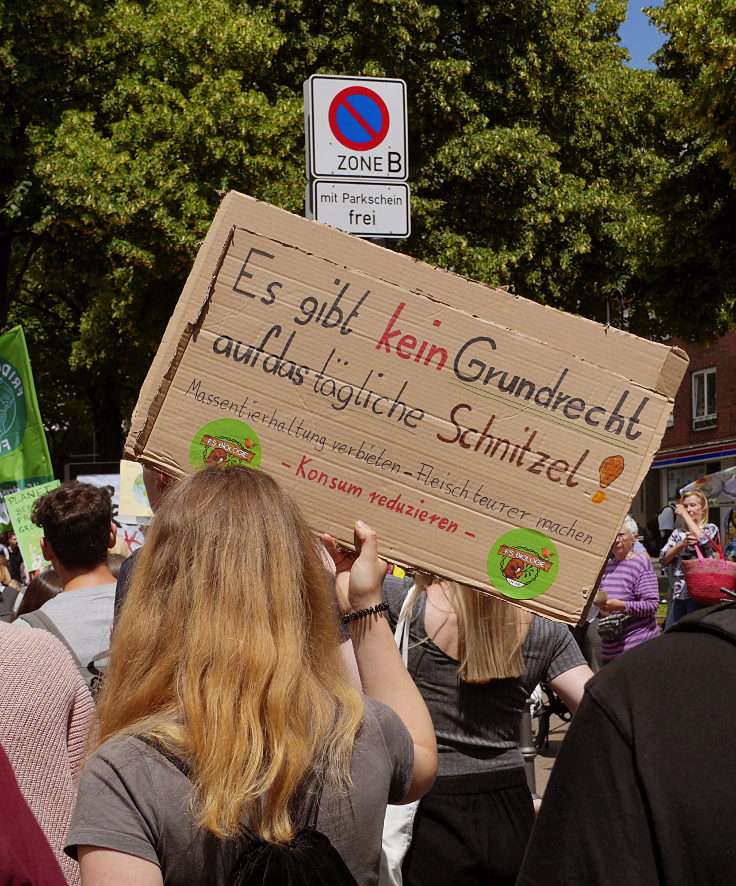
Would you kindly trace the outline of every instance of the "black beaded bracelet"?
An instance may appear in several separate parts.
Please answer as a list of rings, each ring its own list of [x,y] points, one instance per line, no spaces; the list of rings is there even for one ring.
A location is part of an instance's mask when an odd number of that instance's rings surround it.
[[[342,623],[346,624],[354,620],[359,619],[372,614],[376,614],[388,610],[389,607],[387,603],[383,602],[372,607],[348,613],[342,616]]]

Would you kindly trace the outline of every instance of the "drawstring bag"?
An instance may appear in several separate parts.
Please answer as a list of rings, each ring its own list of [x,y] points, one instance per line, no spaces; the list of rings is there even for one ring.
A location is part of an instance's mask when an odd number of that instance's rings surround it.
[[[299,830],[289,845],[285,846],[267,842],[258,837],[254,837],[240,856],[228,880],[228,886],[358,886],[343,860],[327,836],[310,825]]]
[[[357,882],[337,850],[327,836],[315,828],[322,789],[320,780],[317,791],[312,793],[307,811],[307,825],[298,830],[288,846],[265,841],[260,836],[249,832],[249,837],[226,881],[227,886],[357,886]],[[187,765],[152,738],[140,734],[139,738],[171,762],[189,779],[190,775]]]
[[[684,560],[682,564],[685,580],[690,598],[695,602],[701,605],[715,605],[733,598],[736,587],[736,562],[725,559],[721,548],[716,539],[712,539],[712,543],[718,553],[719,558],[705,558],[701,552],[699,545],[695,544],[696,559]]]

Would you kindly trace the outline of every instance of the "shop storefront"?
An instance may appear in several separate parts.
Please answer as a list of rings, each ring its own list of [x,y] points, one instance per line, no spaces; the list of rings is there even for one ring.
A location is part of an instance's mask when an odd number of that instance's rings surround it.
[[[649,506],[654,505],[654,498],[658,492],[659,498],[657,503],[660,509],[669,503],[676,502],[681,488],[707,474],[711,474],[736,464],[736,439],[703,446],[693,446],[667,451],[660,451],[654,459],[648,478]],[[724,534],[729,514],[730,507],[710,507],[710,521],[719,526]]]

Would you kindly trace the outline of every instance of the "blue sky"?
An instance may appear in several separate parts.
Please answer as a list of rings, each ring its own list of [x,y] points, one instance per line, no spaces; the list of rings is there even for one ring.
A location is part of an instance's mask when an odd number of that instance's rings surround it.
[[[661,34],[641,10],[643,7],[656,6],[662,6],[662,0],[629,0],[627,18],[621,26],[619,32],[621,44],[629,50],[631,57],[631,66],[637,68],[653,68],[652,64],[648,61],[648,57],[658,49],[664,41],[665,35]]]

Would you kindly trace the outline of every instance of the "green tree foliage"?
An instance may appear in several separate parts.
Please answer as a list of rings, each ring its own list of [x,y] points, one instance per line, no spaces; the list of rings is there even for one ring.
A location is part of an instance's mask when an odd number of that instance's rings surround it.
[[[0,90],[3,106],[0,138],[0,324],[24,323],[40,389],[41,407],[51,434],[52,451],[55,443],[63,446],[70,427],[89,425],[90,403],[68,363],[69,348],[81,315],[78,306],[68,299],[55,300],[48,290],[43,272],[44,256],[55,250],[39,223],[48,201],[35,172],[34,135],[40,131],[52,131],[60,122],[65,111],[85,101],[84,89],[80,84],[80,73],[90,66],[84,46],[94,22],[101,16],[101,4],[50,0],[34,8],[20,0],[0,3]],[[68,250],[63,274],[68,278],[70,267],[82,259]]]
[[[636,104],[640,75],[624,67],[615,32],[626,11],[624,0],[602,0],[592,9],[585,0],[510,0],[504,4],[477,2],[426,4],[401,0],[311,3],[306,0],[283,0],[273,6],[290,39],[281,52],[284,75],[298,81],[315,72],[404,77],[409,86],[410,151],[413,192],[412,237],[400,248],[428,261],[494,284],[513,284],[518,292],[547,303],[604,319],[606,297],[623,288],[632,274],[629,242],[644,224],[635,205],[636,181],[649,174],[649,160],[639,152]]]
[[[94,7],[60,3],[45,29],[46,35],[60,34],[58,74],[40,57],[21,63],[30,45],[43,44],[33,15],[5,4],[4,19],[15,38],[6,43],[6,92],[18,92],[18,107],[29,108],[24,91],[46,91],[37,111],[15,125],[24,135],[23,154],[15,148],[13,131],[4,140],[3,149],[18,162],[4,193],[16,228],[7,240],[8,267],[5,277],[12,322],[22,322],[30,331],[43,411],[57,446],[86,417],[96,431],[98,448],[107,459],[120,457],[121,419],[129,415],[142,379],[223,190],[237,188],[299,212],[302,196],[302,97],[291,88],[274,88],[269,69],[283,38],[265,14],[226,0],[195,3],[173,0],[140,4],[121,2]],[[26,65],[32,71],[25,81],[19,75]]]
[[[705,341],[736,326],[736,131],[736,3],[732,0],[665,0],[663,7],[647,10],[654,21],[669,37],[657,57],[662,135],[656,147],[664,166],[664,175],[648,184],[644,197],[659,222],[649,250],[640,263],[641,303],[646,304],[653,316],[652,332],[674,332],[683,337]]]
[[[649,10],[650,17],[669,37],[658,59],[661,74],[676,80],[682,95],[681,115],[695,131],[707,139],[711,149],[718,157],[736,185],[736,2],[732,0],[666,0],[662,7]]]

